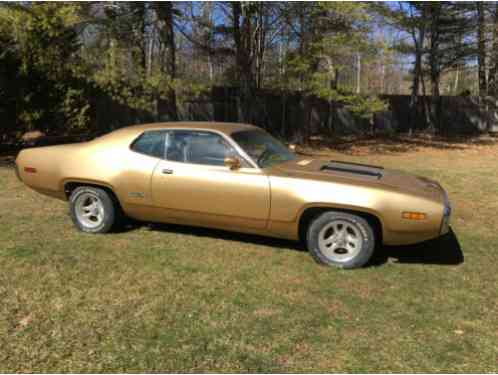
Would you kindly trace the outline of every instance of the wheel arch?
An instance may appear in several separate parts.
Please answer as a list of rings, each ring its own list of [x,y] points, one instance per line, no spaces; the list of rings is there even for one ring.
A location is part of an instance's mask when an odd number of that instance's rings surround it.
[[[107,183],[96,181],[73,179],[63,181],[63,189],[66,199],[68,201],[72,193],[76,188],[86,186],[98,188],[102,189],[108,193],[115,201],[120,207],[121,205],[119,199],[112,186]]]
[[[298,223],[298,237],[300,241],[306,241],[306,234],[310,224],[313,220],[324,212],[331,211],[342,212],[357,215],[365,219],[371,224],[378,243],[383,243],[383,231],[385,228],[383,224],[382,219],[378,213],[375,213],[361,209],[322,205],[318,204],[309,206],[303,209],[299,216]]]

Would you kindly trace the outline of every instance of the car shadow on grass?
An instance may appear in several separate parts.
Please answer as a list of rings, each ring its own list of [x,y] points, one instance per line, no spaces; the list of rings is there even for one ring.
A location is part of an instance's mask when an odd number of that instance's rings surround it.
[[[413,245],[405,246],[381,246],[377,248],[371,260],[366,267],[383,265],[391,259],[396,263],[416,264],[455,265],[463,263],[464,259],[463,253],[458,240],[452,228],[448,234],[440,238]],[[126,227],[123,231],[133,230],[139,227],[146,227],[150,230],[201,237],[246,243],[271,247],[280,250],[287,250],[303,252],[307,251],[305,245],[301,242],[241,233],[231,232],[222,230],[187,226],[172,224],[148,223],[141,223],[133,222]]]
[[[300,242],[282,239],[268,237],[250,234],[241,233],[201,227],[186,226],[177,224],[142,223],[133,222],[126,227],[121,231],[127,231],[135,229],[139,227],[145,227],[151,230],[192,236],[209,238],[230,241],[234,241],[244,243],[248,243],[276,248],[276,249],[296,251],[308,251]]]
[[[456,234],[451,228],[449,233],[439,238],[413,245],[401,246],[387,246],[377,249],[370,263],[373,267],[386,263],[389,259],[393,259],[395,263],[416,264],[451,265],[457,265],[464,262],[464,256]]]

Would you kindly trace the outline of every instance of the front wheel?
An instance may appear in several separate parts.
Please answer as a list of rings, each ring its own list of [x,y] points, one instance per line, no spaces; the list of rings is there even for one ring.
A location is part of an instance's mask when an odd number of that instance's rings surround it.
[[[116,223],[119,212],[119,208],[117,204],[110,195],[104,189],[88,186],[83,186],[75,189],[72,193],[69,200],[70,206],[70,215],[75,226],[80,230],[84,232],[95,233],[105,233],[110,231]]]
[[[342,212],[328,211],[318,216],[310,225],[307,234],[307,244],[309,252],[318,263],[347,269],[358,268],[366,264],[370,259],[373,254],[375,246],[375,239],[374,230],[367,220],[360,216]]]

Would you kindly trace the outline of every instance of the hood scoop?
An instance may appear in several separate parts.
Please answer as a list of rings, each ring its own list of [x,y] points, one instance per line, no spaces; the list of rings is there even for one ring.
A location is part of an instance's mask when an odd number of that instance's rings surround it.
[[[337,161],[331,160],[330,162],[322,166],[320,170],[325,172],[328,171],[338,172],[374,177],[378,179],[382,178],[382,173],[383,167],[363,164],[348,162]]]

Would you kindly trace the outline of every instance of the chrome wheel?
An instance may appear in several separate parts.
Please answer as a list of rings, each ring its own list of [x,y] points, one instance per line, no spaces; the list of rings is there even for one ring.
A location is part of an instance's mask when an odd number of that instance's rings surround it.
[[[79,195],[74,203],[76,217],[79,222],[84,226],[91,229],[97,228],[99,226],[103,223],[105,214],[104,206],[101,199],[97,196],[93,194],[89,193],[84,193]]]
[[[354,223],[341,219],[337,219],[330,222],[321,229],[318,235],[318,247],[322,254],[330,260],[339,263],[347,262],[360,253],[363,243],[363,235],[358,225]]]

